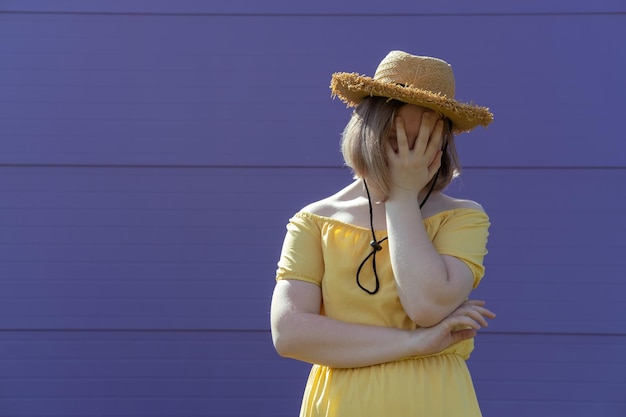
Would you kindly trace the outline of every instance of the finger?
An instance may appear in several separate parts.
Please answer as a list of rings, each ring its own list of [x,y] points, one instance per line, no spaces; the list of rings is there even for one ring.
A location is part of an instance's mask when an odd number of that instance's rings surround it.
[[[429,139],[428,145],[425,152],[425,155],[428,161],[442,149],[443,130],[443,120],[440,119],[435,122],[435,127]]]
[[[405,156],[409,151],[408,140],[405,129],[404,124],[404,120],[400,117],[396,117],[395,121],[396,125],[396,134],[398,149],[398,154]]]
[[[388,142],[384,144],[384,150],[387,156],[388,163],[391,164],[395,163],[396,158],[397,159],[398,155],[397,151],[394,149],[393,145]]]
[[[482,305],[478,305],[478,306],[473,307],[478,311],[484,316],[491,318],[495,318],[496,314],[490,310],[486,308]]]
[[[444,320],[446,325],[450,329],[461,327],[466,327],[471,328],[477,330],[481,328],[481,324],[476,320],[468,315],[460,315],[456,316],[450,317]]]
[[[480,306],[471,305],[461,308],[457,309],[450,317],[452,320],[452,317],[457,318],[468,317],[484,326],[484,327],[488,326],[487,319],[491,319],[495,318],[496,314],[489,310]]]
[[[465,301],[458,307],[460,308],[466,306],[474,305],[479,306],[483,306],[487,303],[483,300],[473,299],[469,299]]]
[[[476,307],[471,309],[466,312],[466,316],[470,317],[481,324],[483,327],[487,327],[488,325],[487,319],[491,319],[495,318],[495,314],[487,309],[480,307]]]
[[[453,340],[453,343],[456,343],[465,340],[473,338],[477,335],[477,331],[472,329],[465,329],[457,331],[451,333],[451,336]]]
[[[423,112],[422,116],[419,129],[418,134],[414,148],[418,155],[423,155],[425,152],[429,141],[431,129],[432,119],[433,114],[430,112]]]
[[[487,327],[488,323],[484,316],[477,311],[476,310],[472,310],[467,313],[467,317],[469,317],[478,323],[483,327]]]
[[[473,310],[477,311],[482,315],[489,318],[495,318],[495,313],[488,309],[484,307],[485,303],[481,301],[481,304],[475,304],[470,306],[468,305],[469,308]]]
[[[429,180],[432,179],[437,172],[441,166],[442,162],[442,157],[443,153],[442,151],[438,151],[435,155],[432,161],[431,160],[428,167],[429,179]]]
[[[495,313],[491,311],[486,309],[482,309],[481,312],[481,314],[485,317],[492,319],[493,319],[497,316],[496,315]]]
[[[479,309],[479,311],[483,312],[487,317],[491,318],[495,317],[496,314],[484,307],[486,303],[484,300],[470,299],[465,301],[454,311],[449,315],[462,315],[466,314],[468,310],[475,309]]]

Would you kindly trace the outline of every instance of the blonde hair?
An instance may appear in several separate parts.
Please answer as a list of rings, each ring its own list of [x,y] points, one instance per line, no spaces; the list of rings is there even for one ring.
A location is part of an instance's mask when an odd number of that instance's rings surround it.
[[[395,112],[406,103],[382,97],[367,97],[361,101],[354,111],[350,120],[343,131],[341,142],[341,148],[345,163],[351,168],[356,178],[364,178],[382,194],[382,202],[388,198],[391,188],[391,181],[385,149],[385,143],[391,131]],[[444,126],[444,143],[448,144],[443,155],[440,171],[437,177],[430,181],[425,188],[429,190],[435,180],[433,191],[441,191],[456,177],[460,174],[461,169],[449,119],[444,119],[446,122]]]

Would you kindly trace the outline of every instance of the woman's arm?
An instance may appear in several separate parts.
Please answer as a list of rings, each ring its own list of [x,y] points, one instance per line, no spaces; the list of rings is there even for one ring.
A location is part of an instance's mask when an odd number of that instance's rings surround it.
[[[487,325],[486,318],[496,317],[493,313],[483,307],[484,303],[480,301],[469,301],[463,304],[448,317],[432,328],[411,330],[372,326],[342,322],[320,315],[321,292],[319,287],[310,283],[294,280],[282,280],[277,282],[272,300],[271,315],[271,325],[273,341],[279,355],[312,363],[341,368],[368,366],[401,359],[412,356],[436,353],[459,341],[474,337],[478,328]],[[454,331],[464,326],[466,330]]]
[[[428,327],[435,325],[447,316],[468,297],[473,287],[474,276],[468,266],[457,258],[439,254],[435,248],[424,228],[419,206],[415,197],[404,199],[397,197],[386,203],[390,256],[400,300],[408,316],[418,325]]]
[[[443,138],[443,121],[437,119],[433,113],[425,112],[422,117],[417,133],[411,133],[414,146],[410,148],[404,121],[400,118],[396,119],[397,152],[387,143],[387,153],[392,181],[392,188],[386,204],[386,218],[391,261],[401,303],[407,314],[416,324],[426,327],[433,326],[447,316],[468,297],[472,289],[473,277],[469,268],[461,261],[453,257],[439,255],[425,230],[417,196],[439,169],[442,155],[441,146]]]

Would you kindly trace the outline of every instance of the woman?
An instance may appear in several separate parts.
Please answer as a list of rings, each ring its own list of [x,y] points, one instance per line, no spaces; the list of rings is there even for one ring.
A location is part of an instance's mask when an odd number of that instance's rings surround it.
[[[476,202],[452,198],[441,192],[459,171],[453,134],[491,123],[493,115],[485,108],[454,101],[454,79],[450,65],[439,59],[392,51],[380,64],[373,78],[351,73],[334,73],[331,84],[332,93],[356,108],[342,136],[342,150],[346,163],[354,171],[355,181],[332,196],[306,206],[290,220],[279,263],[271,313],[272,337],[280,355],[314,364],[307,383],[300,416],[430,416],[481,416],[466,362],[473,347],[473,336],[495,315],[484,307],[484,302],[467,299],[484,274],[483,262],[490,220]]]

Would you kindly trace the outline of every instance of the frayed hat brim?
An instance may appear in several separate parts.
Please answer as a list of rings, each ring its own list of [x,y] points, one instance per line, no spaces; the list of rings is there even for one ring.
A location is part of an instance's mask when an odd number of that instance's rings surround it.
[[[370,77],[354,73],[339,72],[332,75],[330,88],[333,97],[338,97],[350,107],[356,107],[365,97],[372,96],[383,97],[421,106],[431,109],[440,113],[451,120],[454,131],[458,133],[468,131],[480,125],[485,127],[493,121],[493,115],[488,108],[472,104],[462,103],[441,94],[435,93],[410,86],[380,82]]]

